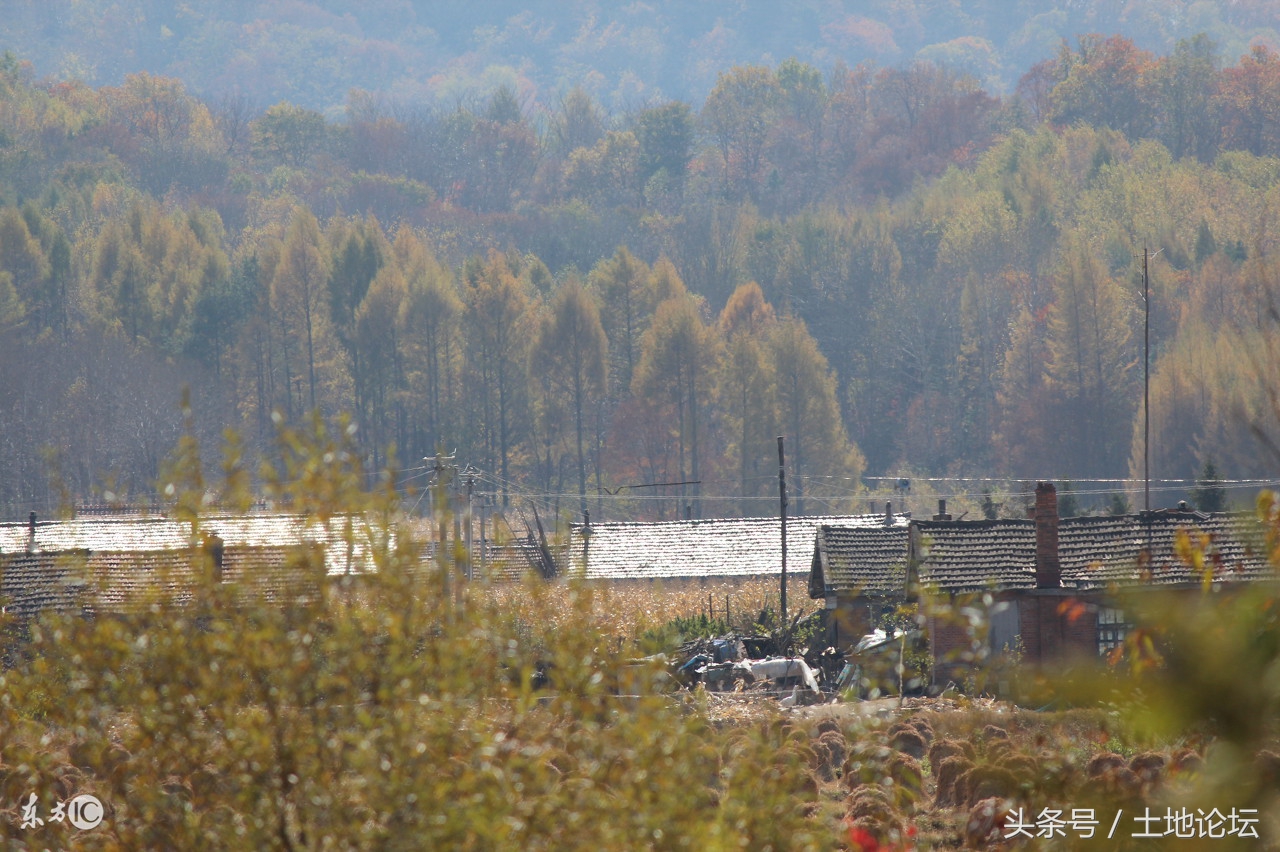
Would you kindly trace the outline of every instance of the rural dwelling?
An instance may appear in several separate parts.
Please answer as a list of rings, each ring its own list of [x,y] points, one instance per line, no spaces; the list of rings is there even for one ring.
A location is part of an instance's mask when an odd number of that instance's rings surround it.
[[[570,528],[567,574],[591,580],[650,580],[673,581],[781,576],[781,523],[778,517],[755,517],[644,523],[615,523],[575,524]],[[810,569],[817,529],[826,526],[844,529],[895,528],[905,532],[910,516],[887,512],[883,515],[805,516],[787,518],[787,575],[802,581]]]
[[[0,598],[7,614],[23,619],[47,609],[88,614],[137,611],[158,597],[180,606],[191,599],[203,571],[217,582],[234,584],[244,597],[276,603],[306,599],[318,593],[321,573],[336,575],[364,570],[369,532],[360,524],[350,542],[339,527],[345,527],[345,518],[334,519],[332,531],[299,515],[213,515],[203,518],[197,535],[188,522],[153,516],[111,516],[39,521],[33,512],[28,522],[0,524]]]
[[[1020,648],[1024,661],[1035,663],[1083,654],[1101,655],[1123,641],[1128,626],[1124,612],[1109,597],[1109,590],[1150,586],[1195,588],[1203,578],[1176,556],[1175,538],[1179,530],[1206,533],[1215,584],[1275,579],[1275,572],[1268,562],[1262,524],[1245,514],[1204,514],[1182,509],[1124,515],[1059,519],[1055,487],[1050,483],[1039,483],[1031,519],[951,520],[943,505],[933,520],[913,520],[905,527],[873,529],[824,524],[817,530],[810,573],[809,596],[826,601],[829,637],[839,647],[849,647],[870,630],[877,616],[903,602],[918,602],[924,594],[934,601],[957,603],[974,594],[990,594],[986,636],[977,638],[965,619],[927,614],[925,628],[929,638],[935,684],[963,683],[969,666],[962,657],[978,638],[994,653]]]

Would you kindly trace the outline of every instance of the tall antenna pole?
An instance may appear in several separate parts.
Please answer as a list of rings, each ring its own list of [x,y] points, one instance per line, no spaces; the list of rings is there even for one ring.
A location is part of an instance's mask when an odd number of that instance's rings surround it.
[[[784,447],[784,437],[780,435],[777,439],[779,468],[779,487],[781,530],[781,575],[780,598],[781,622],[784,628],[787,622],[787,495],[785,476]]]
[[[1148,248],[1144,246],[1143,255],[1143,291],[1144,313],[1144,483],[1144,511],[1151,512],[1150,499],[1149,438],[1150,440],[1149,355],[1150,342],[1149,327],[1150,308],[1149,303],[1149,255]]]

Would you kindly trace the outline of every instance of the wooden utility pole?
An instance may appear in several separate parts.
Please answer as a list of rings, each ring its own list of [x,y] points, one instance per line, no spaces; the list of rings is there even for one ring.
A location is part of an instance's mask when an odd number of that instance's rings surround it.
[[[781,622],[784,627],[787,623],[787,494],[785,475],[784,444],[784,436],[778,436],[777,440],[779,468],[779,488],[781,531],[781,571],[780,600]]]
[[[1150,435],[1149,398],[1149,318],[1150,314],[1149,305],[1149,250],[1144,245],[1143,256],[1143,292],[1144,314],[1144,510],[1149,513],[1151,509],[1150,500],[1149,439]]]
[[[1146,520],[1146,553],[1149,560],[1152,546],[1152,524],[1150,496],[1150,469],[1149,465],[1150,421],[1149,375],[1150,325],[1149,263],[1162,249],[1153,253],[1144,245],[1142,258],[1143,262],[1144,343],[1144,512]]]
[[[454,568],[447,544],[447,527],[449,511],[449,500],[448,487],[456,473],[456,466],[447,463],[455,459],[456,451],[446,456],[438,449],[433,459],[429,457],[423,459],[432,463],[433,476],[431,512],[438,531],[438,544],[437,557],[441,570],[444,599],[448,601],[451,591],[450,571]]]
[[[473,559],[472,555],[473,545],[473,511],[472,500],[475,481],[475,470],[468,466],[465,479],[466,493],[466,507],[465,544],[467,557],[466,570],[466,577],[468,581],[473,580]]]

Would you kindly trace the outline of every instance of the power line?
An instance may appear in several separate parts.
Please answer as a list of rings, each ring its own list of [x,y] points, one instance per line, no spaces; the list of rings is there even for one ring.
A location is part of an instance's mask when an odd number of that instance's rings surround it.
[[[944,499],[977,501],[986,499],[1007,500],[1028,496],[1029,487],[1018,487],[1017,483],[1031,483],[1031,479],[996,477],[885,475],[856,477],[839,475],[797,473],[790,474],[794,481],[820,487],[819,492],[805,495],[817,506],[835,513],[839,502],[847,503],[887,496],[886,490],[867,490],[863,484],[915,482],[944,486],[941,490],[908,496],[910,500]],[[488,471],[474,471],[477,494],[493,496],[503,493],[526,506],[553,514],[567,502],[578,498],[576,490],[544,491]],[[1094,487],[1058,488],[1059,496],[1098,497],[1121,495],[1130,497],[1149,492],[1142,479],[1111,477],[1038,477],[1034,480]],[[1230,490],[1272,488],[1280,487],[1280,480],[1266,478],[1206,480],[1185,478],[1151,480],[1150,492],[1174,493],[1195,488],[1212,487]],[[649,507],[681,499],[679,494],[640,494],[631,488],[601,488],[590,497],[599,502],[608,501],[614,513],[631,514],[623,508],[629,505],[642,514]],[[775,496],[732,493],[701,494],[703,500],[763,504],[776,502]],[[401,485],[438,475],[435,463],[404,469]],[[728,491],[741,482],[736,479],[706,480],[701,484]],[[422,490],[410,511],[417,511],[428,489]],[[654,487],[686,483],[653,483]],[[771,475],[752,479],[773,479]],[[436,462],[433,457],[423,461]]]
[[[1126,483],[1138,481],[1140,478],[1131,477],[1123,478],[1053,477],[1042,476],[1033,478],[1009,477],[934,477],[906,475],[902,476],[864,476],[859,478],[866,480],[938,482],[983,482],[998,483],[1021,482],[1036,482],[1041,481],[1071,483],[1103,482]],[[1152,482],[1202,484],[1206,482],[1219,483],[1268,483],[1276,480],[1267,478],[1243,479],[1223,479],[1207,480],[1183,478],[1179,479],[1153,479]],[[854,479],[852,477],[825,476],[818,474],[802,474],[803,477],[818,478]]]
[[[791,471],[788,476],[795,480],[833,482],[882,482],[975,483],[1002,485],[1017,482],[1033,482],[1044,481],[1075,484],[1098,483],[1110,483],[1121,485],[1142,481],[1141,477],[1089,477],[1067,476],[1009,477],[923,476],[914,474],[849,476],[843,475],[807,473]],[[1152,478],[1152,484],[1156,483],[1197,487],[1259,486],[1275,484],[1277,480],[1273,478],[1249,478],[1204,480],[1197,478]],[[476,471],[477,481],[489,481],[496,489],[504,489],[514,496],[577,497],[577,491],[536,492],[516,480],[506,479],[495,473],[484,471]],[[407,482],[431,475],[435,470],[433,464],[400,469],[401,482]],[[608,495],[622,488],[673,486],[692,484],[688,482],[664,482],[601,489]],[[703,479],[700,484],[711,487],[736,485],[743,480],[734,479]],[[747,477],[747,481],[776,480],[776,473]],[[754,498],[731,495],[732,499],[774,499],[770,497]],[[1059,487],[1058,493],[1089,493],[1076,490],[1065,491]],[[657,499],[672,499],[672,494]]]
[[[1006,490],[997,491],[971,491],[931,492],[926,495],[918,495],[916,499],[946,498],[951,499],[1026,496],[1030,490]],[[667,501],[678,499],[680,495],[611,494],[606,491],[592,497],[596,499],[624,502]],[[513,491],[512,496],[547,504],[554,500],[573,499],[578,497],[577,491],[544,492]],[[809,495],[805,498],[829,504],[832,500],[877,498],[884,494],[871,491],[850,491]],[[1057,489],[1058,495],[1099,495],[1143,493],[1145,489],[1141,486],[1121,488],[1087,489]],[[1227,489],[1243,489],[1269,487],[1280,487],[1280,480],[1246,480],[1212,481],[1211,486]],[[715,500],[776,502],[776,496],[728,494],[704,494],[702,500]],[[1151,491],[1173,493],[1185,490],[1188,485],[1199,487],[1205,484],[1192,480],[1162,480],[1171,484],[1164,487],[1153,487]],[[1098,480],[1131,483],[1135,480]]]

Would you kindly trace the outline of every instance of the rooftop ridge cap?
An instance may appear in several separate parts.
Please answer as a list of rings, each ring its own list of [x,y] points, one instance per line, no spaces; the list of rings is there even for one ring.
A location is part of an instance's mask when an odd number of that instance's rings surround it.
[[[662,526],[669,527],[702,525],[720,523],[752,523],[756,524],[777,523],[780,519],[774,516],[725,517],[694,519],[682,519],[663,521],[593,521],[589,524],[592,528],[607,527],[651,527]],[[850,515],[788,515],[787,522],[792,523],[799,521],[810,522],[838,519],[844,520],[856,518],[883,519],[883,515],[878,513],[862,513]],[[588,525],[581,521],[572,521],[569,525],[571,529],[580,529]],[[906,517],[902,513],[894,517]]]
[[[1034,518],[1003,518],[989,519],[983,518],[967,519],[935,520],[931,518],[912,519],[911,523],[916,525],[964,527],[988,526],[1010,524],[1019,526],[1026,525],[1034,525]]]

